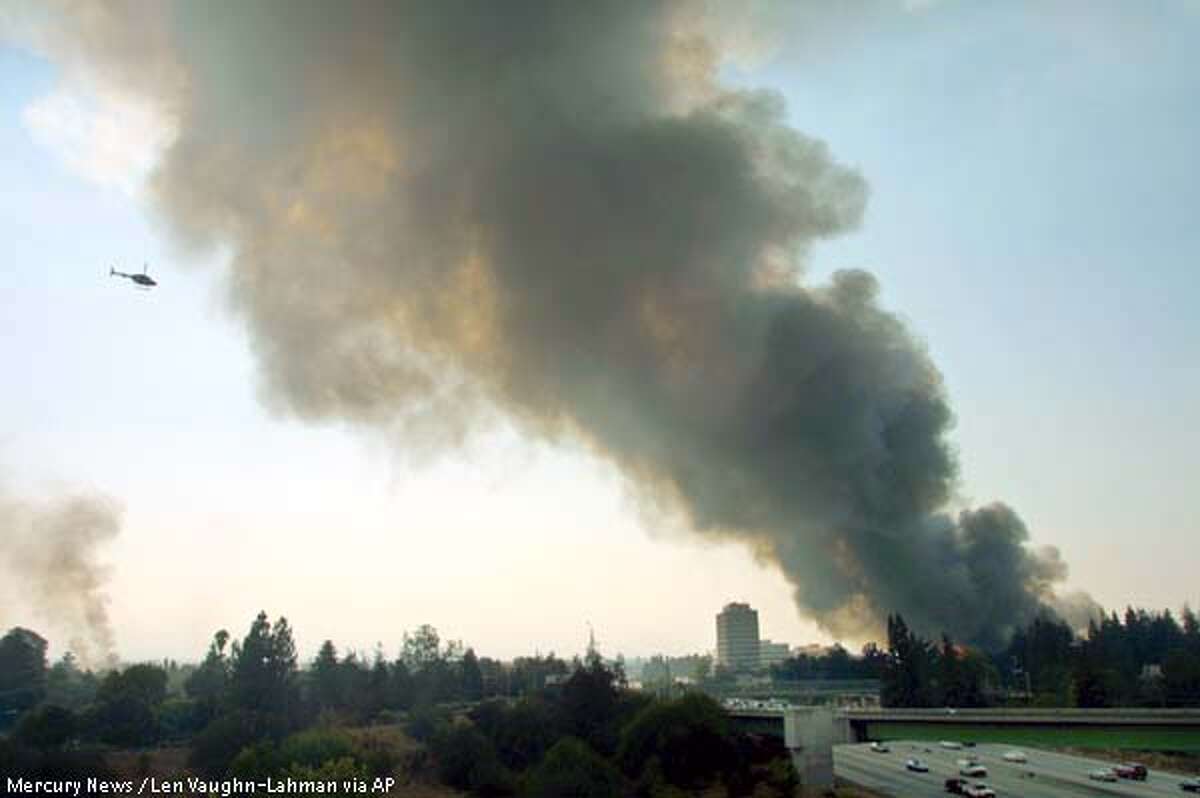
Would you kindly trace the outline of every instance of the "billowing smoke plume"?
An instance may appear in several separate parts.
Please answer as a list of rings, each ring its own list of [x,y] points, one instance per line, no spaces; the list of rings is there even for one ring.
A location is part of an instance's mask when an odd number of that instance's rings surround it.
[[[66,635],[67,646],[85,667],[105,667],[116,663],[114,637],[108,616],[105,586],[108,571],[98,562],[99,549],[119,533],[120,509],[109,499],[91,495],[62,496],[40,503],[18,501],[0,495],[0,575],[19,606],[32,612],[37,622],[47,624],[51,633]],[[9,619],[0,618],[6,626]]]
[[[651,503],[684,512],[697,533],[742,539],[783,568],[801,609],[837,635],[876,633],[883,615],[898,610],[917,628],[993,646],[1050,601],[1067,568],[1053,549],[1034,550],[1019,516],[1001,503],[952,514],[957,465],[946,436],[953,422],[941,375],[906,327],[878,304],[876,279],[861,270],[839,273],[826,285],[806,284],[802,267],[811,244],[857,226],[868,194],[863,177],[832,159],[825,145],[788,127],[778,95],[726,89],[716,79],[721,53],[704,6],[686,3],[608,2],[289,2],[106,6],[90,15],[73,3],[63,17],[74,45],[102,74],[155,97],[179,127],[154,184],[164,215],[186,239],[231,244],[230,301],[248,328],[260,364],[264,397],[276,409],[305,418],[361,421],[401,435],[406,444],[453,444],[496,409],[542,439],[580,441],[612,461]]]

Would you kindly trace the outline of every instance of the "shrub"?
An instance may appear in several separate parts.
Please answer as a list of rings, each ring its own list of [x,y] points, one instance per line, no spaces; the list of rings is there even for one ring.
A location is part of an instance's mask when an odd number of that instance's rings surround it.
[[[43,705],[24,714],[15,729],[14,738],[24,744],[40,750],[46,750],[60,748],[77,733],[78,724],[76,716],[70,710],[50,705]]]
[[[326,728],[316,728],[288,736],[280,746],[279,755],[281,766],[285,768],[293,764],[315,768],[331,760],[336,760],[354,756],[355,748],[351,737],[342,730]]]
[[[577,738],[568,737],[557,742],[548,752],[540,764],[530,773],[526,785],[526,793],[533,798],[608,798],[621,795],[623,790],[623,779],[614,766]]]
[[[448,721],[446,713],[430,705],[426,704],[413,709],[405,728],[409,736],[420,742],[429,742]]]
[[[234,760],[244,748],[270,738],[260,720],[252,713],[237,711],[217,716],[194,740],[188,763],[204,775],[221,777],[227,774]]]
[[[441,728],[430,743],[440,780],[449,786],[487,796],[510,795],[514,789],[511,775],[502,765],[493,746],[478,730],[469,725],[459,724]]]
[[[286,769],[283,776],[300,781],[319,781],[323,782],[338,781],[338,782],[363,779],[367,779],[369,775],[367,769],[353,758],[348,756],[328,760],[316,767],[297,764],[293,764]]]
[[[656,702],[640,712],[622,731],[618,758],[625,772],[632,777],[640,776],[651,759],[656,759],[664,781],[668,784],[685,789],[695,789],[703,786],[719,776],[730,773],[739,765],[736,748],[728,728],[728,721],[720,706],[710,698],[694,692],[676,700]]]

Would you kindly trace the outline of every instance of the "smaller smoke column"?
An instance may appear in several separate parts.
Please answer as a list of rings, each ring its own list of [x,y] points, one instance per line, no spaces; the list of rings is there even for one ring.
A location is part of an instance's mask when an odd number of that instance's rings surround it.
[[[112,500],[102,496],[82,494],[58,497],[42,502],[29,502],[0,497],[0,538],[5,542],[0,554],[0,572],[17,593],[21,603],[27,605],[41,621],[66,635],[70,648],[85,667],[108,667],[116,663],[115,641],[109,618],[104,588],[108,577],[107,569],[96,560],[103,544],[115,538],[119,532],[121,508]]]

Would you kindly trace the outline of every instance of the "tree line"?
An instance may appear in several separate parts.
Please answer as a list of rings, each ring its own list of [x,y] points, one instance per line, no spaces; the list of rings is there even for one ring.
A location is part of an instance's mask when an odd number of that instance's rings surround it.
[[[572,665],[552,654],[516,658],[511,664],[480,657],[457,641],[442,641],[435,627],[424,625],[405,635],[398,656],[389,661],[379,649],[369,658],[352,651],[341,656],[332,641],[326,640],[307,669],[299,667],[291,626],[282,616],[272,624],[265,613],[259,613],[242,639],[234,640],[226,630],[217,631],[199,665],[183,667],[172,661],[134,664],[99,675],[81,668],[70,651],[50,667],[47,662],[47,641],[34,631],[15,627],[0,639],[0,731],[10,728],[17,738],[47,742],[74,738],[117,746],[141,746],[193,737],[219,719],[237,716],[237,722],[254,731],[299,728],[324,715],[345,723],[361,723],[425,705],[478,701],[490,697],[518,697],[540,689],[550,677],[566,677]]]
[[[863,648],[860,656],[853,656],[842,645],[836,644],[820,655],[799,654],[771,667],[770,672],[773,679],[778,682],[809,680],[877,680],[882,677],[886,654],[874,643],[868,643]]]
[[[32,630],[16,628],[0,639],[0,714],[9,731],[0,738],[0,776],[59,777],[106,774],[105,750],[153,747],[164,742],[188,746],[190,769],[206,777],[353,779],[395,774],[420,775],[478,795],[512,796],[595,795],[674,795],[712,788],[719,794],[789,795],[796,779],[782,745],[735,732],[718,702],[699,692],[664,700],[629,688],[621,661],[607,662],[594,650],[569,662],[550,654],[521,657],[508,664],[480,656],[457,641],[443,641],[430,625],[405,635],[397,657],[340,653],[332,641],[324,641],[312,661],[300,667],[290,623],[259,613],[241,639],[217,631],[200,664],[140,663],[98,674],[80,668],[69,654],[53,665],[46,663],[47,642]],[[387,734],[397,728],[425,745],[418,753]]]
[[[888,617],[888,648],[882,663],[881,701],[885,707],[977,707],[1025,703],[1045,707],[1200,707],[1200,625],[1194,612],[1185,606],[1178,621],[1170,611],[1155,612],[1129,607],[1121,617],[1115,611],[1094,619],[1080,635],[1059,618],[1046,613],[1014,632],[1007,647],[997,652],[984,652],[957,645],[946,635],[934,642],[914,633],[899,614]]]

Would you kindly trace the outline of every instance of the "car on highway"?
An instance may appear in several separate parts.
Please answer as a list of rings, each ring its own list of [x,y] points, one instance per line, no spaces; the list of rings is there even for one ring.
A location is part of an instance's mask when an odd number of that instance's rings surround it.
[[[1119,778],[1145,781],[1148,775],[1148,772],[1145,766],[1138,763],[1123,763],[1113,768],[1113,770]]]
[[[1003,759],[1008,762],[1015,763],[1027,763],[1027,758],[1026,753],[1016,750],[1006,752],[1003,756]]]
[[[960,795],[964,793],[964,789],[968,786],[968,782],[959,778],[950,778],[945,780],[944,784],[944,788],[946,792],[951,794]]]
[[[960,764],[959,771],[959,775],[970,777],[987,777],[987,769],[980,763],[974,762],[972,763]]]
[[[940,744],[941,747],[948,750],[958,750],[962,748],[961,744],[957,742],[951,741],[941,741]]]
[[[908,771],[922,773],[928,772],[929,770],[928,766],[920,760],[915,758],[911,758],[906,761],[905,766]]]
[[[1183,791],[1188,792],[1200,793],[1200,778],[1191,778],[1180,783],[1179,786]]]
[[[996,792],[986,784],[982,783],[976,783],[965,787],[962,794],[971,798],[996,798]]]
[[[1117,775],[1110,769],[1094,769],[1087,774],[1089,779],[1098,781],[1111,782],[1119,781]]]
[[[885,743],[878,741],[873,741],[870,746],[870,750],[877,753],[886,753],[890,751],[890,748]]]

